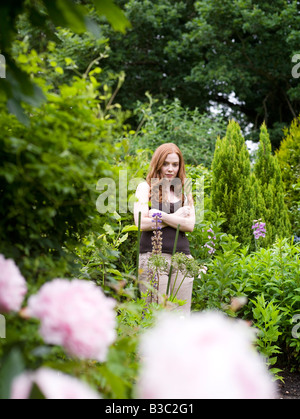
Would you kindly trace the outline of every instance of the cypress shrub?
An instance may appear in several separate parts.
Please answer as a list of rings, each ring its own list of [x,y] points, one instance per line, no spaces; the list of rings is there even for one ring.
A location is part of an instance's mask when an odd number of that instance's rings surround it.
[[[238,123],[232,120],[228,125],[226,135],[223,139],[218,138],[212,165],[212,184],[211,193],[212,209],[223,213],[227,221],[223,224],[224,232],[236,236],[238,241],[244,245],[249,245],[252,251],[255,247],[255,242],[252,229],[253,221],[261,218],[266,224],[267,234],[265,238],[260,238],[260,245],[266,247],[272,244],[276,237],[287,237],[290,233],[290,225],[287,208],[284,201],[284,185],[282,180],[280,167],[277,157],[272,155],[270,140],[265,123],[261,127],[259,148],[256,162],[251,172],[250,157]]]
[[[265,207],[260,215],[266,224],[267,234],[264,240],[264,245],[271,245],[275,240],[277,236],[282,238],[290,236],[291,228],[287,208],[284,201],[285,189],[277,156],[272,155],[270,138],[265,123],[263,123],[260,132],[260,141],[257,155],[257,159],[254,166],[254,174],[259,183],[265,203]]]
[[[252,234],[251,227],[255,212],[253,197],[250,162],[250,157],[242,134],[238,123],[233,120],[228,123],[226,135],[223,139],[219,138],[217,140],[212,166],[212,186],[211,190],[212,204],[212,210],[224,213],[226,221],[223,225],[224,231],[237,237],[240,242],[244,244],[250,244],[252,239]]]
[[[284,133],[285,137],[282,142],[279,149],[276,153],[280,166],[282,174],[282,178],[286,188],[285,201],[289,211],[289,216],[292,227],[292,233],[299,238],[300,236],[300,117],[293,121],[289,129],[286,129]]]

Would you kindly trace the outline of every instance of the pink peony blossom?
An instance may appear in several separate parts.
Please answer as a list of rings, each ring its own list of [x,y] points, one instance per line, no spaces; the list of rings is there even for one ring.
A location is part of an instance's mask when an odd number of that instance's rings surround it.
[[[154,328],[145,333],[142,337],[140,349],[143,362],[137,387],[137,394],[139,398],[148,399],[210,399],[227,398],[231,399],[248,398],[275,398],[275,390],[273,382],[263,361],[252,345],[254,331],[242,321],[233,320],[215,312],[195,313],[186,318],[180,318],[174,313],[165,314]]]
[[[6,313],[10,311],[19,311],[22,305],[25,296],[27,292],[27,287],[26,282],[21,273],[19,269],[15,263],[12,259],[5,259],[3,255],[0,255],[0,313]]]
[[[46,368],[42,368],[32,373],[27,372],[22,374],[13,380],[11,399],[28,399],[30,396],[33,384],[36,384],[46,399],[100,399],[100,396],[85,383],[80,381],[77,379],[57,371]]]
[[[108,348],[114,341],[116,337],[116,317],[114,309],[115,303],[113,299],[106,297],[101,289],[92,282],[88,281],[75,279],[71,281],[62,279],[56,279],[51,282],[47,283],[41,287],[37,295],[30,297],[27,312],[29,316],[38,318],[41,322],[40,333],[46,343],[63,346],[71,356],[75,356],[81,359],[93,359],[101,362],[106,360]]]

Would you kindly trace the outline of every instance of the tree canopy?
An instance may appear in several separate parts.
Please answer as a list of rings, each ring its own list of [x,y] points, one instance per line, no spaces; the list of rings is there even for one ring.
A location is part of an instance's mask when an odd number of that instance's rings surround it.
[[[299,2],[282,0],[268,1],[246,0],[177,1],[171,0],[119,0],[118,2],[123,8],[133,27],[123,36],[108,29],[107,33],[110,39],[111,53],[106,66],[118,70],[123,69],[127,75],[119,99],[127,107],[133,106],[136,100],[145,100],[144,94],[147,90],[156,97],[178,98],[183,105],[192,109],[196,107],[203,111],[208,110],[211,105],[221,105],[224,112],[237,119],[243,128],[251,124],[251,138],[258,141],[260,125],[265,121],[270,132],[273,147],[277,148],[282,137],[282,128],[290,123],[300,110],[300,93],[299,80],[292,76],[293,63],[292,58],[299,50],[300,41],[299,26],[300,21]]]

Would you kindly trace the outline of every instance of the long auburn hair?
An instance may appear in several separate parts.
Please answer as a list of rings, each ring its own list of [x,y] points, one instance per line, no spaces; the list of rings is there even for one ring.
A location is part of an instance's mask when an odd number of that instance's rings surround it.
[[[150,170],[147,176],[146,181],[150,187],[148,199],[150,202],[152,194],[152,186],[154,186],[156,191],[159,185],[159,195],[158,202],[161,203],[162,201],[162,190],[163,178],[161,174],[161,169],[168,155],[169,154],[176,153],[179,158],[179,168],[177,176],[181,181],[182,189],[181,187],[182,193],[181,199],[182,201],[182,206],[184,203],[184,192],[183,187],[185,183],[186,179],[185,165],[184,160],[182,153],[176,144],[172,143],[166,143],[159,146],[155,151],[152,157],[150,164]],[[151,181],[151,179],[159,179],[156,181]],[[172,184],[171,187],[174,191],[174,187]]]

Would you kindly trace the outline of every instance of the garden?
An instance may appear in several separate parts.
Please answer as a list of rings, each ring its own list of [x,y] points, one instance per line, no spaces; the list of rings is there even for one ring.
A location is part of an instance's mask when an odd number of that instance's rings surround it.
[[[291,381],[294,398],[300,398],[300,87],[293,60],[299,44],[299,2],[266,2],[225,0],[177,2],[170,0],[88,0],[82,1],[18,0],[13,4],[0,6],[0,392],[0,399],[132,399],[287,398]],[[133,212],[138,184],[146,179],[154,149],[168,141],[177,144],[183,154],[196,212],[194,231],[187,233],[193,260],[176,251],[178,228],[171,262],[184,277],[194,277],[191,316],[184,316],[176,309],[185,304],[172,290],[162,299],[148,304],[138,285],[140,272],[138,267],[141,226],[135,224]],[[153,277],[168,269],[160,250],[159,214],[154,214],[154,237],[150,264]]]

